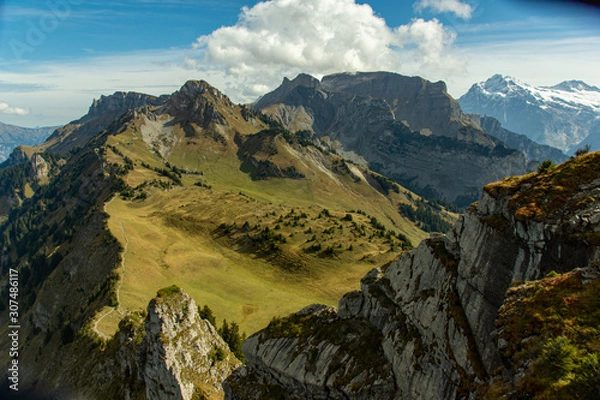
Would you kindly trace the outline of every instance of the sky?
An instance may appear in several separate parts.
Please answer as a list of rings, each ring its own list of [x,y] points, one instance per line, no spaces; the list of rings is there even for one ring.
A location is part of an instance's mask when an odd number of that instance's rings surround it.
[[[157,95],[172,93],[190,79],[204,79],[238,103],[251,102],[281,84],[284,77],[292,79],[301,72],[320,78],[330,73],[364,71],[390,71],[446,83],[450,94],[457,99],[473,84],[487,79],[497,73],[514,77],[530,84],[550,86],[566,80],[577,79],[600,87],[600,8],[571,1],[513,0],[186,0],[0,0],[0,122],[29,127],[67,124],[85,114],[94,98],[120,91],[134,91]]]

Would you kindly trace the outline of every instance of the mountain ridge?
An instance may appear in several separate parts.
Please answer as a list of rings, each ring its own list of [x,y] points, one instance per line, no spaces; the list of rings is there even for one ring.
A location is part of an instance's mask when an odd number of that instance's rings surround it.
[[[501,351],[501,339],[513,345],[509,335],[494,329],[498,311],[513,280],[542,278],[548,273],[567,273],[576,266],[584,266],[599,257],[598,153],[585,154],[559,166],[546,166],[535,173],[488,184],[480,193],[480,201],[470,206],[447,236],[434,233],[411,252],[412,245],[427,237],[424,228],[435,217],[447,223],[455,217],[438,203],[430,203],[378,173],[334,154],[331,140],[309,131],[290,132],[271,118],[233,102],[205,81],[188,81],[176,93],[130,109],[119,93],[115,107],[95,113],[58,141],[60,154],[34,151],[21,163],[0,172],[35,180],[39,171],[46,174],[39,184],[10,190],[29,193],[20,203],[11,205],[6,221],[0,221],[1,277],[12,267],[21,273],[22,366],[21,388],[47,390],[59,397],[103,398],[125,394],[134,398],[219,398],[219,385],[237,364],[209,323],[198,315],[198,304],[209,304],[219,316],[252,331],[267,325],[243,344],[249,365],[236,371],[223,385],[227,398],[370,398],[402,396],[413,398],[473,397],[485,392],[485,384],[517,377],[518,371],[498,376],[498,366],[515,355]],[[501,145],[468,141],[480,135],[478,128],[459,141],[433,134],[426,136],[400,123],[380,145],[399,146],[398,138],[417,144],[424,139],[440,147],[467,146],[473,154],[515,154]],[[331,98],[370,106],[358,108],[374,128],[393,122],[394,114],[387,100],[344,92],[331,93],[296,84],[318,103]],[[0,306],[6,309],[7,285],[2,284]],[[9,348],[8,335],[0,335],[0,348]],[[309,76],[295,83],[316,83]],[[308,108],[294,110],[310,116]],[[580,351],[592,351],[586,342]]]
[[[499,139],[512,148],[520,150],[526,157],[529,162],[541,162],[548,159],[552,160],[556,163],[560,163],[566,161],[568,156],[560,150],[547,145],[541,145],[531,140],[525,135],[515,133],[503,128],[498,120],[489,116],[484,116],[477,114],[471,114],[470,118],[479,123],[479,125],[491,135]]]

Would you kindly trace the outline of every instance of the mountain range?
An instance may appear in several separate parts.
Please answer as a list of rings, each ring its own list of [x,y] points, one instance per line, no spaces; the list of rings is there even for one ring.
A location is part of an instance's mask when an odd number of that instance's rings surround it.
[[[474,84],[467,93],[458,99],[463,110],[468,113],[479,114],[496,118],[505,129],[525,135],[535,142],[547,145],[572,153],[578,148],[590,144],[595,151],[600,148],[596,146],[600,136],[600,89],[577,80],[567,81],[548,87],[530,85],[512,77],[496,74],[486,81]]]
[[[0,163],[5,161],[16,147],[22,145],[32,146],[35,145],[40,144],[48,138],[57,127],[24,128],[17,126],[5,124],[0,122]]]
[[[117,93],[92,104],[89,114],[56,131],[43,145],[16,150],[13,164],[0,171],[2,271],[4,278],[11,267],[22,275],[20,311],[24,325],[21,335],[28,340],[19,357],[32,373],[22,375],[22,385],[61,397],[96,397],[101,393],[119,393],[130,385],[125,377],[148,371],[148,380],[138,391],[153,391],[161,380],[170,369],[158,364],[149,370],[144,309],[160,289],[176,283],[199,303],[209,305],[220,318],[236,322],[241,329],[255,332],[273,317],[315,302],[335,303],[337,297],[354,287],[362,275],[374,266],[388,263],[427,235],[424,230],[446,230],[457,216],[437,204],[431,204],[382,175],[335,155],[330,148],[311,133],[295,134],[261,114],[231,102],[225,95],[204,81],[188,81],[180,90],[164,98]],[[142,347],[121,348],[122,340],[130,340]],[[67,367],[61,354],[68,354],[75,362]],[[159,321],[152,332],[165,328]],[[156,342],[158,355],[164,345]],[[232,357],[231,366],[239,362]]]
[[[399,184],[410,170],[391,165],[397,176],[386,176],[387,160],[414,155],[424,177],[462,172],[463,183],[478,172],[459,171],[489,162],[518,162],[524,172],[541,153],[525,140],[521,150],[511,149],[481,128],[487,124],[511,139],[494,121],[471,119],[446,92],[444,84],[387,73],[335,74],[320,81],[305,74],[290,80],[252,106],[238,105],[206,81],[188,81],[176,92],[161,97],[121,92],[95,100],[87,115],[57,130],[43,145],[18,147],[0,171],[0,312],[12,311],[9,299],[18,300],[18,381],[21,392],[59,398],[237,399],[522,398],[597,398],[599,376],[597,310],[600,282],[599,153],[580,154],[559,165],[535,164],[536,171],[491,183],[481,180],[466,189],[469,196],[478,189],[479,197],[460,217],[453,206],[429,200]],[[0,359],[3,365],[15,365],[9,326],[0,326]],[[14,297],[8,283],[18,280],[19,290]],[[415,174],[414,188],[426,188]],[[451,162],[451,170],[435,158]]]
[[[255,108],[270,116],[292,131],[308,130],[329,141],[339,154],[366,165],[394,179],[413,191],[431,198],[439,198],[466,206],[476,199],[481,188],[485,184],[511,174],[521,174],[529,169],[524,155],[496,140],[462,112],[458,102],[449,95],[443,82],[432,83],[419,77],[408,77],[386,72],[339,74],[324,77],[321,81],[307,75],[301,75],[291,81],[286,78],[280,87],[264,96],[255,104]]]

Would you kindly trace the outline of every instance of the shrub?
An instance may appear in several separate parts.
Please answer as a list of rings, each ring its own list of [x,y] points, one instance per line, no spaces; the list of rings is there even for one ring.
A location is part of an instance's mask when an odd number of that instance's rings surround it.
[[[553,161],[551,159],[547,159],[540,164],[537,171],[541,174],[541,173],[545,173],[549,171],[554,165]]]
[[[598,354],[589,354],[582,359],[579,367],[574,372],[575,376],[573,380],[572,388],[578,398],[591,400],[600,398],[600,364]]]
[[[544,346],[539,362],[538,366],[545,375],[555,379],[559,379],[563,377],[573,370],[575,356],[576,358],[577,348],[571,344],[568,338],[560,336],[548,340]]]
[[[162,298],[170,296],[181,292],[181,289],[176,285],[171,285],[171,286],[157,290],[157,297]]]
[[[322,245],[319,243],[318,243],[310,246],[307,250],[309,252],[317,252],[321,250],[322,249]]]

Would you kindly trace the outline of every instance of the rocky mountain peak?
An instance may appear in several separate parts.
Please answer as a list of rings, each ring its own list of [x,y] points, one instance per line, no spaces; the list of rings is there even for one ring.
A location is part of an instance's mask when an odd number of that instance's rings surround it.
[[[570,81],[565,81],[551,87],[551,89],[561,90],[570,92],[581,91],[600,92],[600,88],[586,84],[586,83],[580,80],[568,80]]]
[[[511,174],[525,173],[526,164],[524,158],[502,146],[462,112],[458,102],[449,95],[443,82],[430,82],[419,77],[410,77],[388,72],[335,73],[324,77],[321,82],[304,74],[292,81],[287,80],[277,89],[263,97],[255,106],[280,122],[290,130],[311,130],[321,137],[328,136],[340,153],[350,158],[353,154],[361,156],[374,169],[398,180],[412,190],[468,205],[477,197],[478,186]],[[440,164],[433,168],[431,161],[433,153]],[[477,160],[469,167],[460,160]],[[470,152],[469,156],[458,156],[456,152]],[[398,160],[409,158],[413,160],[410,164]],[[434,187],[437,194],[424,189]],[[469,192],[468,198],[458,198]],[[443,179],[438,173],[444,169]],[[498,158],[491,162],[489,157]]]
[[[306,98],[311,96],[317,91],[320,84],[319,80],[307,74],[302,73],[292,80],[285,77],[281,85],[276,89],[260,98],[255,107],[257,109],[263,109],[272,105],[288,101],[291,99],[294,104],[300,104]]]
[[[302,73],[292,80],[289,80],[286,76],[284,79],[282,85],[290,87],[290,86],[297,87],[297,86],[316,87],[320,84],[320,81],[316,78],[308,74]]]
[[[163,106],[158,111],[159,114],[167,113],[174,117],[187,119],[205,127],[214,122],[221,124],[226,124],[225,119],[216,108],[223,107],[235,107],[228,97],[205,81],[201,80],[188,80],[180,89],[171,95]]]
[[[200,97],[204,97],[208,96],[221,101],[230,101],[224,94],[204,80],[188,80],[177,92],[173,93],[170,100],[173,101],[177,101],[183,103],[187,103],[195,101]]]

